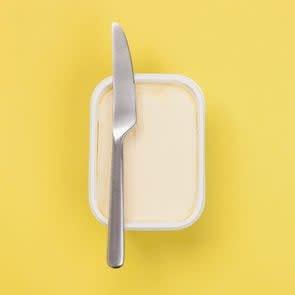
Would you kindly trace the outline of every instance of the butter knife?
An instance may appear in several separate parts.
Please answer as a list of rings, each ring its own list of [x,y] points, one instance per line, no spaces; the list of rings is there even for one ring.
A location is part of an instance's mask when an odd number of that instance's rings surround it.
[[[108,245],[107,260],[109,267],[118,268],[122,266],[124,262],[124,191],[123,168],[123,143],[126,135],[136,124],[136,98],[134,77],[132,63],[128,45],[126,37],[122,29],[119,24],[113,22],[112,29],[112,40],[113,46],[112,50],[113,68],[113,112],[112,135],[113,140],[112,151],[111,178],[111,191],[109,207],[108,234]]]

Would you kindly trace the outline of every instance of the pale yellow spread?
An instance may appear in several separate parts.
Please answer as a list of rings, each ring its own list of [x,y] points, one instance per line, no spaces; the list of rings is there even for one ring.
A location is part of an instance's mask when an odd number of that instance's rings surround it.
[[[197,137],[197,108],[194,95],[186,86],[175,84],[140,84],[136,86],[137,102],[137,125],[126,137],[124,143],[125,222],[138,222],[145,223],[182,221],[188,218],[195,208],[197,201],[197,150],[198,146]],[[108,217],[108,201],[110,193],[110,171],[112,140],[112,91],[108,90],[100,99],[99,106],[97,183],[98,203],[98,208],[104,216]]]

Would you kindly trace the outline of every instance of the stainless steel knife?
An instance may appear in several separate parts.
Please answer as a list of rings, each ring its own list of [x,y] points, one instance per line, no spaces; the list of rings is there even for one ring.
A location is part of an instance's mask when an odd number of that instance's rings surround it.
[[[113,116],[112,135],[113,139],[112,154],[111,177],[111,193],[109,207],[108,234],[108,248],[107,259],[108,265],[114,268],[122,267],[124,260],[124,199],[123,160],[123,142],[126,135],[136,124],[136,98],[134,77],[132,63],[128,45],[126,37],[121,27],[117,23],[113,23],[112,27],[113,57]]]

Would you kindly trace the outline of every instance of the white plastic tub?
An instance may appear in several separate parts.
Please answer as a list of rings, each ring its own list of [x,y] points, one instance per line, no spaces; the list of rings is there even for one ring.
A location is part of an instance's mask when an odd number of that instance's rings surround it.
[[[124,144],[124,158],[125,228],[132,230],[177,230],[193,224],[200,216],[203,210],[205,202],[204,185],[205,180],[204,149],[204,98],[201,90],[195,82],[188,78],[180,75],[160,74],[135,74],[137,97],[137,125],[126,138]],[[91,98],[90,117],[89,199],[91,209],[94,215],[100,222],[107,224],[109,190],[110,184],[111,134],[111,98],[112,78],[108,77],[95,88]]]

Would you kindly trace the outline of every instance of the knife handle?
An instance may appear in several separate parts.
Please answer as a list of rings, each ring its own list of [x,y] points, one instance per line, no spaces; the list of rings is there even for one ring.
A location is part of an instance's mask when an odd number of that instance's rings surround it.
[[[117,138],[113,137],[112,155],[111,178],[111,191],[109,207],[108,234],[108,246],[107,261],[109,266],[114,268],[118,268],[122,266],[124,262],[124,212],[123,177],[123,137]]]

